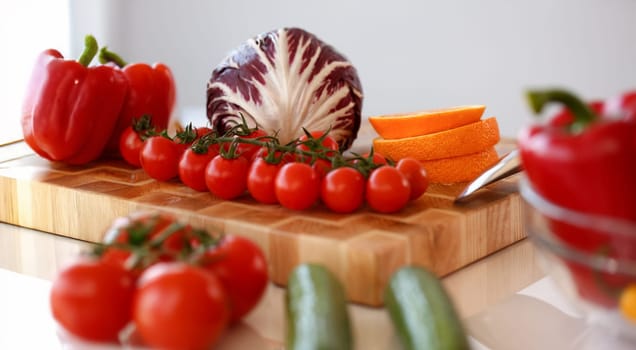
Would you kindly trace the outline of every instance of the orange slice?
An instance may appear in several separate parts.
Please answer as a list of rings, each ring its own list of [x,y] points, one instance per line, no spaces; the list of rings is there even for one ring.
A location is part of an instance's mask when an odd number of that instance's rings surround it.
[[[454,128],[478,121],[482,116],[486,107],[483,105],[468,105],[448,108],[431,110],[402,114],[395,114],[380,116],[373,116],[368,118],[370,123],[379,135],[385,139],[396,139],[424,135]]]
[[[426,161],[422,161],[423,166],[427,173],[428,180],[432,183],[438,183],[449,184],[453,183],[471,181],[497,162],[499,158],[494,146],[487,149],[487,150],[463,156]]]
[[[411,157],[421,160],[431,160],[465,155],[482,151],[496,144],[500,138],[498,124],[496,118],[493,117],[475,122],[459,127],[435,133],[420,136],[398,139],[388,139],[377,138],[373,140],[373,146],[375,151],[396,160],[407,157]]]

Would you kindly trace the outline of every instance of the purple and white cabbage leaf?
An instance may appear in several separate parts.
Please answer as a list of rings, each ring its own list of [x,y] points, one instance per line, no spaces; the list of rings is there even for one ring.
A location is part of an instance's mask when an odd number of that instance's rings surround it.
[[[330,135],[339,143],[341,150],[349,148],[357,135],[360,125],[363,95],[356,69],[345,57],[310,33],[298,28],[281,28],[250,39],[235,50],[220,64],[215,68],[207,87],[207,116],[213,128],[222,133],[240,121],[243,116],[251,127],[257,126],[271,135],[276,134],[283,145],[304,134],[303,127],[310,131],[325,131],[331,127]]]

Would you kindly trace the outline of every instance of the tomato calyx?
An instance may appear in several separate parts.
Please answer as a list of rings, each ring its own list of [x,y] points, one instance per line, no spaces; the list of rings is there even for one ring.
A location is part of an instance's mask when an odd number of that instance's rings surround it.
[[[193,142],[191,147],[193,151],[197,154],[207,154],[210,147],[215,144],[216,133],[213,131],[204,135]]]
[[[174,138],[171,139],[176,142],[182,144],[190,145],[191,144],[198,138],[197,130],[193,127],[192,123],[188,123],[184,129],[177,132]]]
[[[187,262],[191,264],[198,265],[206,250],[217,246],[224,234],[211,235],[207,230],[193,228],[189,225],[169,218],[163,214],[158,214],[140,219],[136,219],[121,227],[114,230],[106,235],[105,242],[99,243],[93,248],[91,255],[100,258],[112,249],[129,254],[123,264],[127,270],[142,270],[158,262],[167,260]]]
[[[277,165],[282,163],[288,153],[278,151],[276,146],[278,142],[270,142],[265,145],[263,149],[265,150],[263,158],[267,163]]]
[[[217,138],[217,141],[229,145],[226,147],[222,147],[219,149],[219,153],[223,158],[228,159],[235,159],[242,155],[239,149],[239,144],[252,144],[249,139],[242,139],[238,136],[234,136],[232,137],[225,137]]]
[[[233,135],[241,137],[245,137],[250,135],[254,132],[261,129],[257,127],[250,128],[243,114],[239,112],[241,119],[240,123],[233,120],[229,122],[236,124],[230,128],[226,131],[225,135]]]
[[[138,118],[133,118],[131,125],[132,130],[137,134],[142,141],[144,141],[150,137],[158,135],[156,131],[155,127],[152,122],[152,118],[150,114],[145,114]]]
[[[371,172],[376,169],[384,165],[395,166],[396,163],[391,158],[385,157],[374,152],[374,149],[371,147],[369,152],[362,155],[352,152],[353,158],[349,160],[353,167],[362,173],[365,178],[368,178]]]
[[[152,124],[152,118],[149,114],[145,114],[138,118],[139,119],[133,118],[132,122],[132,126],[133,130],[139,134],[140,133],[145,132],[143,133],[153,130],[154,132],[154,127]]]

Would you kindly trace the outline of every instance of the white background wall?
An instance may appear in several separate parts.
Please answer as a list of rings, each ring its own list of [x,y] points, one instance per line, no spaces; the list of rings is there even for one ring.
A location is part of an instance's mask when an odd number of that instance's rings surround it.
[[[21,102],[32,67],[33,62],[37,54],[46,48],[53,47],[68,52],[69,42],[69,21],[68,0],[2,0],[0,4],[0,115],[2,122],[0,129],[0,144],[19,139],[23,136],[19,122],[21,106]]]
[[[522,95],[525,88],[559,85],[571,88],[587,98],[613,95],[636,85],[636,0],[537,0],[529,1],[499,0],[392,1],[334,0],[297,1],[291,0],[223,0],[215,1],[193,0],[70,0],[70,42],[72,56],[78,56],[84,34],[93,32],[101,43],[120,53],[129,61],[163,61],[171,66],[177,81],[179,112],[194,109],[203,121],[205,101],[205,86],[212,70],[228,52],[245,40],[261,32],[284,26],[298,26],[312,32],[347,56],[358,69],[365,94],[363,112],[364,116],[467,104],[486,104],[488,115],[498,116],[503,135],[514,136],[531,116]]]

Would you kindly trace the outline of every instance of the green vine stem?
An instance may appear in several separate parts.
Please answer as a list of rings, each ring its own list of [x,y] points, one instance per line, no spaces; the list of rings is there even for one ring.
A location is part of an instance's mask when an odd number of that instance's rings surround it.
[[[253,145],[267,149],[267,154],[266,161],[273,163],[277,163],[281,161],[285,154],[290,154],[298,156],[308,159],[310,164],[312,164],[319,159],[326,160],[331,164],[333,169],[346,166],[355,168],[359,171],[366,177],[374,169],[381,165],[373,163],[373,149],[371,148],[368,156],[366,157],[353,153],[353,157],[346,157],[341,153],[322,146],[322,138],[309,138],[303,141],[296,140],[284,145],[279,144],[274,136],[265,136],[253,139],[232,134],[232,129],[222,136],[217,136],[215,132],[206,135],[193,144],[192,148],[197,152],[201,154],[207,152],[207,148],[213,144],[230,144],[229,151],[221,151],[222,156],[228,158],[234,158],[241,155],[236,154],[237,145],[240,143]],[[299,149],[298,145],[306,145],[309,150]],[[392,160],[388,159],[389,166],[393,164]],[[277,153],[282,154],[277,157]]]

